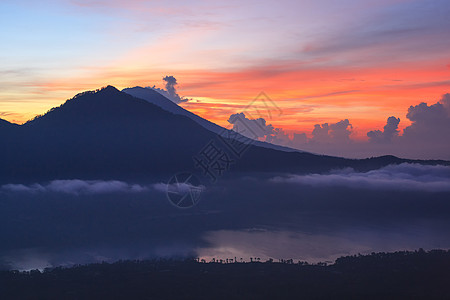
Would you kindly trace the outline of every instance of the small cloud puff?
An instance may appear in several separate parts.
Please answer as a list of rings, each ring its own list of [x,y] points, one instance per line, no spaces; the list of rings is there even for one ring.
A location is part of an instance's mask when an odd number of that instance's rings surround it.
[[[369,142],[376,143],[389,143],[391,142],[393,138],[397,137],[399,133],[398,126],[400,122],[400,118],[397,118],[393,116],[392,116],[387,119],[387,123],[384,127],[383,131],[377,130],[370,131],[366,134],[369,138]]]
[[[179,95],[176,90],[177,80],[174,76],[166,76],[162,79],[166,82],[165,87],[167,89],[163,89],[157,88],[155,86],[151,87],[146,87],[148,88],[156,91],[167,98],[173,102],[177,104],[189,101],[191,99],[179,96]]]

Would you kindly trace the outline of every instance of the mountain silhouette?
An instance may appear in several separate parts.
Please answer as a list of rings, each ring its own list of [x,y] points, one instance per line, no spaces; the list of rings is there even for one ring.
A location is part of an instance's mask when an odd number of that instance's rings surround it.
[[[195,169],[193,158],[210,142],[219,140],[217,134],[201,126],[190,118],[179,114],[175,114],[145,100],[137,98],[109,86],[99,90],[81,93],[43,115],[35,118],[20,126],[4,121],[0,122],[0,182],[20,182],[69,178],[100,179],[129,179],[168,176],[175,172]],[[369,170],[389,164],[409,161],[390,156],[361,160],[354,160],[296,152],[287,152],[252,145],[243,156],[237,159],[232,157],[236,163],[231,166],[231,171],[300,172],[321,172],[336,168],[351,167],[361,170]],[[154,94],[155,98],[167,104],[164,97]],[[432,160],[424,163],[434,163]]]
[[[61,178],[76,177],[90,178],[91,177],[142,176],[191,166],[191,157],[205,140],[213,138],[212,133],[199,127],[196,123],[186,117],[176,116],[154,105],[121,92],[111,86],[95,92],[85,92],[67,101],[62,105],[18,127],[14,136],[3,134],[4,145],[0,151],[2,162],[0,173],[3,179]]]
[[[205,128],[217,134],[222,135],[226,134],[226,130],[222,127],[191,112],[183,108],[154,90],[150,88],[145,88],[137,86],[137,87],[123,89],[122,91],[133,96],[147,101],[160,107],[165,110],[170,112],[174,114],[181,115],[185,116],[193,120],[200,125]],[[254,145],[266,148],[280,150],[290,152],[304,152],[302,151],[282,146],[259,141],[250,141]],[[244,136],[240,136],[241,139],[249,139]]]
[[[0,118],[0,130],[7,130],[12,128],[17,127],[17,124],[14,124],[9,122],[5,120]]]

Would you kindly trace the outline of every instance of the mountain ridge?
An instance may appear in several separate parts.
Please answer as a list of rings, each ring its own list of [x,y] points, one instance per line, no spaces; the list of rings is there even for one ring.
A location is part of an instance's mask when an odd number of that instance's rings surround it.
[[[176,172],[190,170],[199,172],[203,170],[196,169],[193,160],[208,143],[218,140],[218,135],[204,128],[190,118],[168,112],[158,106],[120,91],[110,85],[100,90],[81,93],[43,115],[37,117],[22,125],[0,130],[0,138],[3,142],[0,152],[0,182],[37,181],[70,178],[97,179],[114,179],[147,178],[154,176],[166,178]],[[369,170],[379,168],[388,164],[396,164],[404,162],[416,162],[429,164],[448,163],[441,161],[421,161],[407,160],[389,156],[360,160],[354,160],[301,152],[286,152],[257,146],[253,144],[242,157],[236,159],[230,170],[240,172],[275,172],[290,173],[325,172],[335,169],[350,167],[359,170]]]
[[[18,124],[12,123],[4,119],[0,118],[0,128],[5,127],[13,127],[18,126]]]
[[[187,110],[168,99],[162,95],[158,92],[150,88],[145,88],[137,86],[136,87],[123,89],[122,91],[135,97],[143,99],[160,107],[166,110],[175,114],[182,115],[188,117],[196,122],[203,127],[217,134],[222,135],[226,134],[226,131],[231,130],[222,127]],[[255,140],[250,141],[255,145],[271,149],[279,150],[289,152],[307,152],[304,151],[287,147],[273,144],[266,142]],[[249,139],[248,137],[242,136],[239,138],[245,139]]]

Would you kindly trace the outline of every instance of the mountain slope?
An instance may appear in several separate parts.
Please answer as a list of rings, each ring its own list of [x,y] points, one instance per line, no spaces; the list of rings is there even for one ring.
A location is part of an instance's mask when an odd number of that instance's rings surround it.
[[[133,96],[147,101],[160,107],[165,110],[178,115],[182,115],[190,118],[203,127],[217,134],[224,135],[227,130],[222,127],[191,112],[187,110],[176,104],[159,93],[158,92],[148,88],[138,87],[128,88],[121,90],[124,92]],[[305,152],[299,150],[277,145],[259,141],[251,141],[254,145],[266,148],[273,149],[290,152]],[[242,136],[243,139],[247,139],[246,137]]]
[[[147,101],[158,106],[167,111],[179,115],[183,115],[190,118],[207,129],[217,134],[223,131],[223,128],[184,109],[162,95],[156,91],[148,88],[137,87],[123,89],[122,91],[133,96]]]
[[[5,129],[10,129],[18,126],[19,125],[15,124],[9,122],[5,120],[0,118],[0,130]]]
[[[199,127],[196,123],[187,118],[171,114],[154,105],[121,92],[113,87],[108,87],[97,92],[88,92],[79,95],[44,115],[28,122],[20,127],[16,136],[9,138],[7,146],[0,150],[3,166],[0,172],[3,178],[29,178],[94,177],[112,177],[124,174],[128,176],[141,176],[166,170],[182,169],[191,163],[191,157],[205,140],[213,138],[212,133]]]

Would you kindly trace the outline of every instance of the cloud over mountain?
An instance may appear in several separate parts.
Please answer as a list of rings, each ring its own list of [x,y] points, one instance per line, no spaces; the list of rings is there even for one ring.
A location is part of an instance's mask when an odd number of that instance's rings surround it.
[[[175,103],[179,104],[180,103],[186,102],[190,100],[189,98],[182,97],[177,93],[176,89],[176,85],[178,85],[177,79],[174,76],[170,75],[171,76],[166,76],[162,79],[166,82],[165,87],[167,89],[163,89],[157,88],[155,86],[151,87],[147,87],[154,90],[158,92]]]
[[[271,135],[275,134],[274,128],[271,124],[267,124],[266,120],[263,118],[251,119],[247,118],[243,112],[239,113],[233,114],[229,117],[228,122],[233,125],[232,129],[250,138],[264,138]]]

